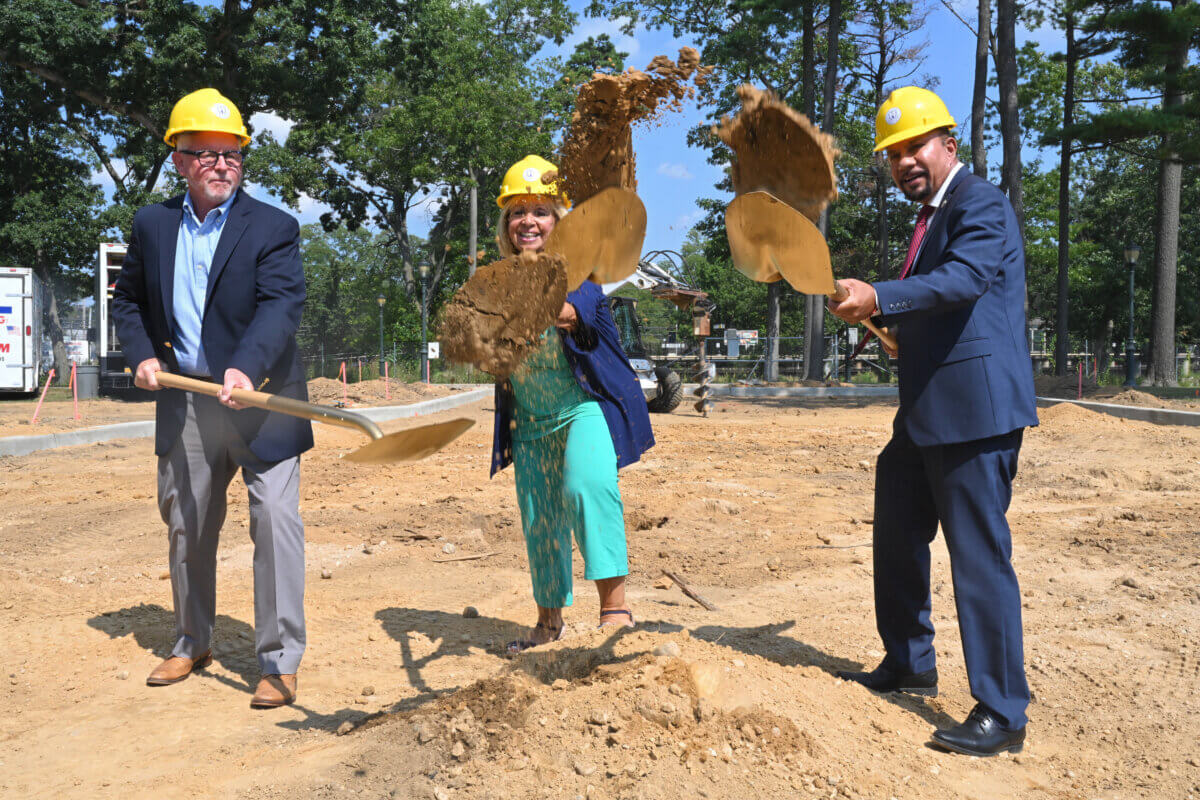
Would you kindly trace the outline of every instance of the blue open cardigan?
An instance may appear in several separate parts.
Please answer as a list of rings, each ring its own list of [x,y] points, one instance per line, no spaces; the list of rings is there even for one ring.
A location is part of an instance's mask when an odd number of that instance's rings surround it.
[[[579,325],[573,334],[559,333],[566,358],[581,389],[600,404],[612,438],[619,468],[635,463],[655,442],[651,428],[647,404],[637,379],[620,344],[620,339],[605,296],[598,285],[585,280],[579,288],[568,294],[567,300],[576,310]],[[512,429],[514,397],[508,380],[496,383],[494,430],[491,475],[512,463]]]

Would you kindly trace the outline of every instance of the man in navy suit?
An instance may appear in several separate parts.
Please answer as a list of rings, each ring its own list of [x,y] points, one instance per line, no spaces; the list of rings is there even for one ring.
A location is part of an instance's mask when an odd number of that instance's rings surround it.
[[[267,709],[295,701],[296,675],[305,646],[304,593],[304,530],[299,514],[299,455],[313,445],[309,421],[242,406],[231,397],[231,390],[268,387],[275,394],[307,400],[306,382],[295,339],[306,294],[295,219],[240,192],[244,147],[250,140],[236,107],[213,89],[202,89],[181,99],[172,112],[165,141],[174,148],[173,164],[188,186],[185,195],[143,208],[135,215],[127,254],[114,292],[113,317],[126,361],[135,366],[135,384],[157,392],[155,451],[158,457],[158,504],[168,530],[170,567],[176,622],[176,640],[170,656],[148,675],[148,686],[173,685],[211,662],[217,543],[226,512],[226,489],[240,467],[248,492],[254,575],[256,653],[262,676],[250,705]],[[222,383],[219,399],[162,387],[156,378],[162,370]]]
[[[937,682],[931,613],[929,545],[941,525],[949,553],[968,679],[977,704],[963,724],[933,733],[933,742],[947,749],[979,757],[1022,749],[1029,693],[1024,670],[1019,586],[1011,562],[1011,534],[1006,520],[1024,427],[1037,425],[1031,363],[1025,341],[1025,279],[1022,235],[1010,203],[996,187],[970,173],[957,158],[957,142],[949,131],[956,124],[939,97],[923,89],[907,87],[894,91],[878,111],[875,151],[886,150],[894,182],[908,199],[923,203],[901,279],[870,284],[847,279],[848,299],[829,305],[832,313],[852,324],[875,315],[897,332],[901,400],[892,438],[878,458],[873,539],[874,581],[877,626],[887,655],[873,672],[838,673],[873,690],[936,696]]]

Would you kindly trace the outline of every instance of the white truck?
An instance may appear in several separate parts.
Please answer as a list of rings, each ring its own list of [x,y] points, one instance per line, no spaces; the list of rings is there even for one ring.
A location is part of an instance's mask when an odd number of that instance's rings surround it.
[[[126,365],[116,333],[111,313],[113,290],[123,264],[128,245],[121,243],[103,243],[98,246],[95,291],[95,311],[96,343],[99,366],[99,387],[102,392],[107,389],[129,388],[132,384],[132,377],[126,370]]]
[[[0,393],[27,394],[38,390],[42,361],[42,283],[31,268],[17,267],[0,267]]]

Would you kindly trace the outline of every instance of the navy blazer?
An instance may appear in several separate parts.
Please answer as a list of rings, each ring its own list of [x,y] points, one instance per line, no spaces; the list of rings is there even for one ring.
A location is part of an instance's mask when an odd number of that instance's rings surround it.
[[[220,382],[227,368],[236,368],[246,374],[257,389],[307,401],[307,386],[295,339],[306,294],[303,268],[298,247],[299,227],[293,216],[256,200],[239,190],[229,210],[210,269],[200,337],[214,380]],[[183,212],[183,195],[143,208],[135,214],[127,253],[114,290],[112,315],[125,360],[132,370],[146,359],[158,357],[173,372],[180,371],[172,350],[174,270],[177,240]],[[237,431],[257,458],[270,463],[293,457],[313,446],[311,423],[306,419],[250,408],[241,410],[226,409]],[[186,410],[184,392],[167,388],[157,393],[155,453],[164,456],[182,430]]]
[[[640,455],[655,444],[646,401],[637,378],[624,352],[606,297],[600,287],[590,280],[586,280],[565,299],[576,308],[578,323],[575,333],[568,335],[559,330],[565,356],[581,389],[598,402],[603,412],[616,452],[618,469],[640,460]],[[512,463],[512,431],[514,396],[509,381],[496,383],[493,445],[491,475]]]
[[[884,325],[898,325],[900,408],[894,425],[903,426],[916,446],[929,446],[978,440],[1038,424],[1032,375],[1032,365],[1025,339],[1025,260],[1021,233],[1012,207],[1000,190],[962,167],[952,179],[929,228],[912,274],[902,281],[887,281],[874,284]]]

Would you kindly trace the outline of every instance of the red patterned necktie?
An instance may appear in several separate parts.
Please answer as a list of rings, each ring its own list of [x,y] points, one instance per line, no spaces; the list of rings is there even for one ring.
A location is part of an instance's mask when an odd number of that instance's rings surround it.
[[[929,220],[936,208],[929,205],[924,205],[918,214],[904,264],[898,279],[902,280],[908,276],[914,264],[927,228]]]

